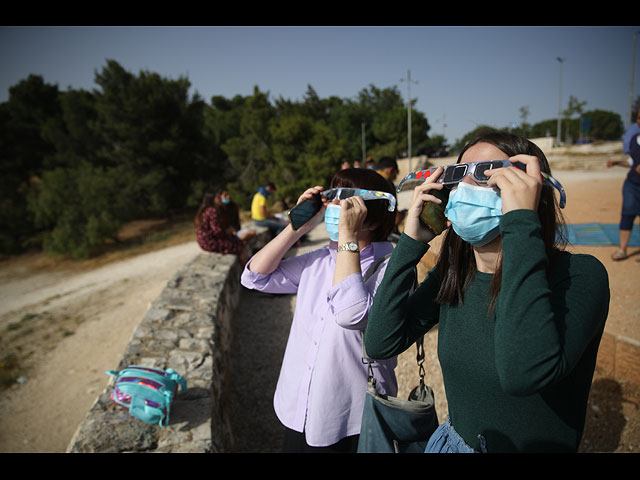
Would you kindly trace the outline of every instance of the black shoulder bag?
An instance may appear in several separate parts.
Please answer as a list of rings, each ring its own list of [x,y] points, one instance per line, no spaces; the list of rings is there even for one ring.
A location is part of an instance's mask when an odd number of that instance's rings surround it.
[[[363,343],[363,363],[368,364],[368,388],[366,393],[357,453],[424,453],[428,440],[438,426],[438,422],[433,391],[424,381],[425,371],[423,365],[424,361],[423,336],[416,341],[417,355],[417,362],[419,370],[419,384],[410,393],[407,400],[377,393],[372,365],[375,361],[367,356]],[[379,260],[368,270],[364,280],[368,280],[379,266],[388,256]]]

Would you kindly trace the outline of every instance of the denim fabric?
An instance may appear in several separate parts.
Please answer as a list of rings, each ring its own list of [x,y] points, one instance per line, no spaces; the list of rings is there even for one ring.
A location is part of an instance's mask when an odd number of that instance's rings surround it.
[[[465,442],[455,430],[451,424],[449,418],[447,418],[446,422],[440,425],[430,438],[425,449],[425,453],[479,453],[469,446]],[[483,452],[486,452],[484,437],[479,435],[480,440],[483,447]]]
[[[623,185],[623,197],[622,218],[620,224],[620,230],[631,230],[635,216],[640,215],[640,185],[638,185],[626,180]]]

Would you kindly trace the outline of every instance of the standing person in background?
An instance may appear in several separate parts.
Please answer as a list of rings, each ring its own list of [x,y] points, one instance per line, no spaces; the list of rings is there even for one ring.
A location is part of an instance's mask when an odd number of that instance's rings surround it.
[[[375,160],[371,157],[367,157],[365,163],[366,168],[375,170]]]
[[[229,194],[226,188],[220,188],[206,193],[194,220],[196,231],[197,242],[202,250],[219,253],[240,255],[242,261],[246,263],[247,255],[245,248],[246,242],[256,233],[251,231],[242,233],[238,236],[240,228],[238,216],[237,207],[230,199]]]
[[[554,187],[563,193],[562,187],[550,175],[549,165],[542,151],[527,139],[506,133],[493,133],[481,136],[464,147],[457,163],[507,160],[524,164],[526,172],[514,166],[486,171],[488,182],[471,173],[471,164],[452,189],[444,213],[451,224],[444,235],[438,263],[410,296],[413,269],[426,252],[435,234],[419,220],[425,202],[443,203],[430,192],[447,187],[434,181],[444,173],[441,166],[415,189],[404,232],[391,258],[373,303],[365,336],[366,351],[373,360],[400,355],[431,328],[438,325],[438,351],[447,399],[449,418],[435,430],[428,443],[426,452],[577,452],[584,429],[587,405],[599,346],[608,313],[610,294],[607,270],[593,255],[567,253],[556,237],[561,218],[554,195]]]
[[[623,153],[630,154],[630,143],[632,138],[640,132],[640,110],[634,114],[635,122],[630,125],[626,131],[623,140]]]
[[[395,189],[395,186],[394,182],[397,177],[399,170],[397,163],[393,158],[389,157],[383,157],[376,165],[375,169],[377,173],[378,173],[389,182],[391,186]]]
[[[251,209],[251,218],[257,226],[263,226],[268,228],[271,233],[271,236],[274,237],[282,231],[286,225],[286,223],[280,220],[269,212],[269,205],[268,198],[276,189],[275,185],[271,182],[263,186],[259,187],[252,200]]]
[[[312,220],[295,230],[289,225],[274,239],[253,256],[245,268],[241,280],[243,286],[263,292],[297,295],[295,311],[274,397],[274,406],[277,417],[285,427],[284,452],[356,452],[368,382],[368,367],[363,361],[362,333],[367,323],[369,309],[393,247],[386,238],[393,225],[393,210],[396,202],[395,193],[379,175],[370,169],[354,168],[337,171],[327,192],[320,186],[308,189],[300,197],[297,204],[321,192],[322,207]],[[282,258],[302,236],[321,222],[323,218],[330,238],[329,245],[295,257]],[[384,394],[395,395],[398,389],[395,374],[396,358],[372,364],[376,384]],[[379,261],[383,262],[365,283],[363,277],[370,267]]]
[[[640,112],[636,113],[636,122],[628,128],[623,140],[623,152],[631,156],[625,161],[615,161],[611,160],[607,161],[607,167],[618,166],[628,167],[629,171],[623,185],[623,199],[621,217],[619,225],[619,247],[612,255],[612,259],[617,261],[626,259],[628,256],[628,246],[631,236],[634,221],[636,216],[640,216],[640,157],[638,151],[638,135],[640,132]]]
[[[375,171],[383,177],[389,184],[391,188],[395,191],[395,186],[394,182],[399,172],[398,164],[392,157],[384,157],[376,164]],[[400,235],[399,227],[406,215],[406,210],[396,210],[395,226],[389,237],[391,241],[396,242]]]

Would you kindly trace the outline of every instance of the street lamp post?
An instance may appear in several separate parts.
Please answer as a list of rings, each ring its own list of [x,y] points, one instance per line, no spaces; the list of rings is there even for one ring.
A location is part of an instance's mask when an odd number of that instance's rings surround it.
[[[559,87],[559,101],[558,108],[557,131],[557,137],[556,141],[558,145],[561,143],[561,120],[562,98],[562,63],[566,60],[560,57],[555,58],[560,64]]]
[[[365,166],[366,162],[366,147],[365,128],[365,124],[363,121],[361,124],[361,128],[362,148],[362,165]]]

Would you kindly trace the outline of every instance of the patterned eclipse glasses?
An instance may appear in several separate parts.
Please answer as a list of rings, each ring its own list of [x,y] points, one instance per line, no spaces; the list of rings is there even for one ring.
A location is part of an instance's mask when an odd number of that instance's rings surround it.
[[[368,200],[385,199],[389,201],[388,211],[392,212],[395,210],[397,201],[393,194],[386,192],[352,188],[347,188],[341,187],[331,189],[321,192],[322,195],[326,197],[329,201],[333,201],[335,199],[342,200],[354,196],[359,196],[363,198],[363,200]]]
[[[493,160],[488,161],[460,163],[446,166],[436,181],[438,183],[449,185],[457,184],[469,175],[479,184],[486,184],[489,178],[485,173],[488,170],[512,166],[525,170],[525,166],[521,163],[513,163],[508,160]],[[438,169],[438,167],[410,173],[398,184],[397,192],[400,192],[407,182],[414,183],[421,183]],[[554,187],[560,192],[560,199],[559,204],[560,208],[564,208],[566,201],[566,195],[563,187],[556,179],[544,172],[541,172],[544,184]]]

